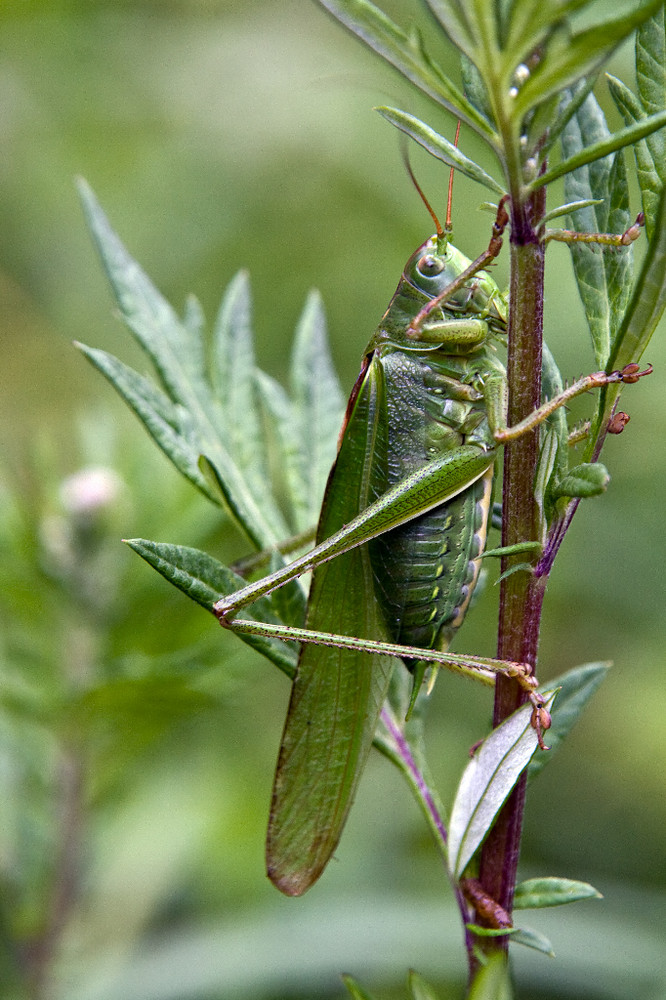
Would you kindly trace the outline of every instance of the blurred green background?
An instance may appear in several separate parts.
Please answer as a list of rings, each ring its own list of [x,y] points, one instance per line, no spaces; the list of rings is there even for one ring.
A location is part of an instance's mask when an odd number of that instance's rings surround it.
[[[344,388],[352,385],[363,348],[392,294],[402,265],[432,226],[401,165],[397,137],[371,107],[393,102],[451,132],[452,126],[332,22],[311,0],[5,0],[0,7],[0,318],[2,339],[1,698],[0,743],[1,997],[169,1000],[342,997],[338,974],[347,970],[384,998],[403,997],[405,971],[412,966],[459,997],[464,973],[460,934],[443,874],[409,796],[385,761],[373,758],[335,863],[303,901],[282,899],[263,876],[263,839],[271,780],[289,687],[282,675],[227,636],[119,543],[135,534],[239,556],[241,543],[159,455],[112,392],[70,345],[77,338],[142,366],[128,334],[113,317],[106,285],[84,227],[72,178],[85,175],[128,248],[178,310],[192,291],[212,318],[223,288],[240,266],[253,278],[258,363],[283,378],[294,324],[310,287],[323,291],[333,351]],[[524,921],[551,936],[558,959],[516,951],[514,965],[519,997],[664,998],[666,690],[663,680],[666,457],[666,408],[661,387],[666,360],[663,335],[648,352],[656,373],[623,397],[633,422],[604,452],[614,481],[607,495],[582,506],[554,572],[547,599],[539,675],[543,680],[585,661],[613,659],[614,667],[584,720],[529,795],[522,875],[552,874],[589,879],[606,900],[533,915]],[[489,696],[445,677],[437,685],[429,724],[431,757],[445,801],[465,764],[466,748],[485,733],[491,708]],[[565,372],[574,377],[593,365],[565,247],[549,250],[547,336]],[[490,217],[476,210],[485,193],[459,178],[454,203],[455,243],[472,257],[487,243]],[[496,591],[488,586],[456,647],[492,655]],[[104,466],[99,503],[92,513],[76,505],[81,481],[60,481],[87,466]],[[443,167],[415,153],[413,163],[432,202],[443,207],[447,177]],[[622,52],[611,70],[631,83],[631,52]],[[382,4],[405,24],[407,5],[395,0]],[[463,133],[460,144],[473,157],[480,155],[475,138]],[[29,991],[17,970],[34,970]]]

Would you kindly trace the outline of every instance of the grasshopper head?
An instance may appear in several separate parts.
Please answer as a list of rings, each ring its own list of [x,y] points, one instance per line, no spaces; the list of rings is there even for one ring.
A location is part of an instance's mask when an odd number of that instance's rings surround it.
[[[441,242],[434,235],[412,255],[404,269],[403,278],[413,289],[428,299],[435,299],[473,262],[449,242],[440,252]],[[451,295],[442,306],[443,311],[453,316],[466,316],[486,320],[494,333],[504,333],[506,326],[506,300],[496,283],[487,271],[481,270]]]

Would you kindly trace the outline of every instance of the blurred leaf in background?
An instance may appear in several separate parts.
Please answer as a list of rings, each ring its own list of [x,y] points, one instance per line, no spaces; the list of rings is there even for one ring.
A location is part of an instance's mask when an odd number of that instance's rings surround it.
[[[387,809],[399,787],[382,760],[373,760],[340,857],[312,897],[296,904],[279,898],[263,879],[263,827],[288,685],[125,551],[119,538],[136,535],[241,552],[193,490],[188,491],[73,348],[72,338],[93,342],[133,363],[138,356],[118,324],[73,191],[74,174],[86,176],[132,254],[179,311],[188,292],[198,294],[210,319],[233,272],[246,265],[254,283],[258,363],[281,379],[293,329],[310,286],[321,288],[343,386],[351,386],[366,341],[388,302],[406,258],[431,226],[403,172],[393,132],[370,108],[396,102],[419,115],[420,101],[307,1],[8,0],[0,8],[0,214],[3,237],[0,252],[2,503],[2,692],[0,735],[2,907],[1,996],[21,997],[18,967],[40,968],[29,948],[57,931],[55,998],[340,997],[342,969],[371,985],[373,976],[395,977],[372,991],[387,999],[404,996],[404,968],[415,965],[430,979],[462,981],[457,935],[441,898],[445,883],[411,806]],[[631,400],[632,425],[607,447],[613,487],[579,516],[550,586],[540,665],[543,680],[585,660],[614,659],[612,674],[545,782],[535,785],[527,817],[524,867],[589,879],[604,892],[605,902],[547,918],[558,961],[516,956],[519,997],[656,996],[664,902],[664,736],[663,494],[666,489],[666,408],[661,385],[666,359],[663,336],[649,357],[657,372]],[[454,748],[474,742],[486,720],[473,692],[442,680],[430,715],[432,757],[443,792],[451,790],[464,764]],[[547,340],[571,376],[586,369],[572,315],[582,318],[565,248],[550,249]],[[455,243],[471,256],[487,243],[489,218],[476,210],[484,194],[465,180],[455,182]],[[492,586],[465,627],[464,648],[487,655],[494,614]],[[80,469],[105,470],[96,481],[107,501],[87,513],[76,506]],[[446,172],[415,156],[421,182],[436,205],[444,203]],[[422,7],[395,1],[384,6],[405,24],[409,13],[428,27]],[[611,70],[627,81],[632,77],[621,53]],[[462,147],[479,157],[474,137],[462,135]],[[91,399],[108,401],[111,413],[89,409]],[[602,93],[606,114],[620,123]]]

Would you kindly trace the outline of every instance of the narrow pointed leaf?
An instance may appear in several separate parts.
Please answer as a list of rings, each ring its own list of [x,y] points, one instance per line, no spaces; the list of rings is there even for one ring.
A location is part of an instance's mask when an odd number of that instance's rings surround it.
[[[470,102],[488,122],[489,127],[492,127],[491,122],[492,113],[487,92],[482,77],[474,63],[462,53],[461,56],[461,70],[464,93]]]
[[[457,147],[417,118],[403,111],[388,107],[379,107],[375,109],[388,121],[419,144],[433,156],[459,171],[466,176],[490,189],[496,194],[504,195],[504,188],[482,168],[463,154]]]
[[[493,938],[502,937],[509,937],[511,942],[520,944],[541,952],[551,957],[555,957],[554,951],[548,938],[538,932],[529,929],[516,927],[496,929],[473,924],[466,924],[467,928],[477,937]]]
[[[633,275],[633,252],[631,247],[609,252],[585,245],[570,244],[576,279],[593,340],[596,363],[602,369],[607,364],[611,342],[618,329],[630,295]],[[582,200],[599,202],[572,212],[572,226],[582,232],[624,232],[631,222],[628,207],[628,189],[624,159],[620,153],[613,158],[605,158],[586,165],[565,177],[565,199],[573,201]],[[562,147],[565,157],[606,139],[609,135],[603,113],[593,95],[589,96],[577,113],[569,122],[562,135]]]
[[[530,762],[528,770],[528,780],[535,778],[552,759],[557,749],[572,729],[592,696],[604,679],[610,667],[609,663],[590,663],[573,669],[547,683],[549,689],[558,688],[556,708],[552,715],[552,725],[547,734],[547,741],[550,748],[549,752],[535,755]]]
[[[533,707],[529,704],[522,707],[491,733],[481,745],[465,769],[456,794],[449,823],[449,868],[453,877],[459,879],[473,856],[485,839],[500,809],[537,748],[537,735],[530,723]]]
[[[607,156],[618,150],[630,145],[666,126],[666,110],[661,112],[614,133],[607,139],[583,149],[544,172],[529,185],[529,190],[533,191],[551,183],[555,180],[578,168]]]
[[[225,293],[214,328],[211,377],[216,396],[223,410],[225,446],[239,468],[243,469],[249,486],[260,505],[268,496],[268,481],[264,437],[262,431],[261,415],[256,396],[254,347],[251,323],[251,297],[247,272],[241,270],[230,283]]]
[[[183,475],[214,502],[219,502],[218,496],[199,469],[199,452],[179,433],[178,426],[179,421],[177,409],[167,396],[150,381],[107,352],[77,344],[79,348],[97,369],[106,377],[141,420],[152,437],[178,470]]]
[[[213,605],[221,595],[231,593],[244,585],[245,581],[209,555],[196,549],[135,538],[127,540],[127,544],[174,586],[211,613]],[[289,677],[294,677],[297,654],[295,646],[276,639],[239,633],[242,639],[273,662]],[[255,621],[279,623],[273,613],[268,598],[258,600],[253,607],[252,615],[244,613],[245,617]]]
[[[513,905],[515,909],[543,908],[557,906],[586,899],[598,899],[603,898],[601,893],[588,883],[569,879],[551,877],[528,879],[516,885]]]
[[[294,417],[293,438],[295,446],[287,457],[293,476],[291,502],[294,509],[294,524],[297,531],[305,530],[316,523],[328,475],[335,458],[338,437],[344,414],[344,401],[337,376],[333,367],[326,331],[326,325],[322,302],[318,292],[313,292],[309,296],[297,327],[292,355],[290,385]]]
[[[214,398],[213,388],[203,369],[200,315],[190,305],[186,323],[181,323],[172,308],[154,287],[116,235],[87,185],[82,180],[79,186],[86,216],[124,320],[153,362],[166,393],[174,405],[174,418],[168,421],[177,434],[173,435],[154,418],[161,413],[155,401],[166,398],[156,390],[149,390],[147,380],[114,362],[114,372],[111,378],[110,361],[103,362],[100,354],[88,356],[100,367],[104,364],[111,381],[121,391],[121,380],[125,389],[124,396],[180,470],[213,500],[217,496],[197,469],[198,455],[206,455],[224,483],[224,491],[231,499],[229,506],[239,526],[257,548],[268,548],[290,533],[273,498],[260,459],[261,443],[256,434],[247,441],[243,440],[242,427],[252,428],[256,402],[251,394],[246,397],[244,406],[236,406],[224,415],[224,402]],[[242,324],[244,303],[229,320],[237,328],[240,345],[237,355],[249,346],[249,334]],[[235,370],[240,380],[239,368],[252,365],[242,358],[237,361]],[[229,452],[228,443],[235,447],[236,457]]]
[[[542,221],[543,226],[554,219],[574,212],[581,209],[595,206],[601,204],[602,199],[584,199],[573,202],[568,202],[553,209],[546,213]]]
[[[560,95],[557,116],[550,124],[547,135],[542,147],[541,155],[546,156],[558,141],[565,127],[573,116],[583,104],[594,88],[599,74],[592,74],[567,90],[564,94]],[[541,137],[541,133],[537,133],[537,143]]]
[[[639,96],[646,114],[652,114],[666,108],[666,14],[663,5],[638,29],[636,36],[636,76]],[[664,139],[662,135],[659,142],[663,147]]]
[[[483,116],[447,78],[440,68],[427,56],[417,34],[407,35],[378,8],[367,0],[317,0],[321,5],[346,27],[425,93],[490,141],[494,140],[494,133]]]
[[[183,319],[183,325],[187,333],[187,347],[190,354],[189,361],[198,378],[203,381],[206,377],[206,363],[204,346],[205,340],[206,322],[202,307],[195,295],[189,295],[187,299]]]
[[[635,144],[634,151],[637,169],[637,177],[640,189],[648,239],[652,239],[655,227],[655,220],[666,170],[663,131],[658,131]],[[618,79],[608,75],[609,90],[617,107],[627,126],[645,120],[647,116],[634,94]]]
[[[549,939],[544,935],[539,932],[526,928],[517,928],[511,936],[512,943],[519,944],[542,953],[551,958],[555,958],[555,952]]]
[[[374,1000],[374,997],[369,993],[354,979],[348,975],[343,975],[342,980],[353,1000]]]
[[[431,985],[426,982],[418,972],[411,970],[408,975],[408,986],[410,993],[410,1000],[438,1000],[437,994]]]
[[[169,395],[176,401],[186,404],[208,395],[201,381],[200,359],[201,345],[196,332],[182,324],[172,308],[130,255],[114,231],[88,185],[82,179],[78,185],[88,225],[95,241],[123,318],[139,343],[150,357]]]
[[[640,359],[666,307],[666,198],[662,192],[659,208],[656,216],[654,237],[650,243],[638,277],[635,283],[631,302],[626,311],[622,326],[617,336],[609,362],[611,366],[620,368],[631,361]],[[606,409],[610,407],[619,393],[619,387],[609,387],[615,391],[606,393]]]

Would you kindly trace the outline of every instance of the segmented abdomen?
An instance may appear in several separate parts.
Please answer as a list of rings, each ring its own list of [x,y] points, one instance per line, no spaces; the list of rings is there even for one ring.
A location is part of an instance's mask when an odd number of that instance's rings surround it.
[[[377,597],[381,602],[393,642],[425,648],[446,648],[465,615],[479,572],[481,555],[485,546],[492,480],[492,467],[481,479],[435,509],[369,543]],[[388,485],[445,451],[478,439],[479,447],[490,446],[482,398],[467,383],[452,380],[450,367],[433,364],[433,358],[395,352],[382,360],[387,370],[387,391],[391,431],[388,449]],[[477,398],[454,399],[465,395]]]

